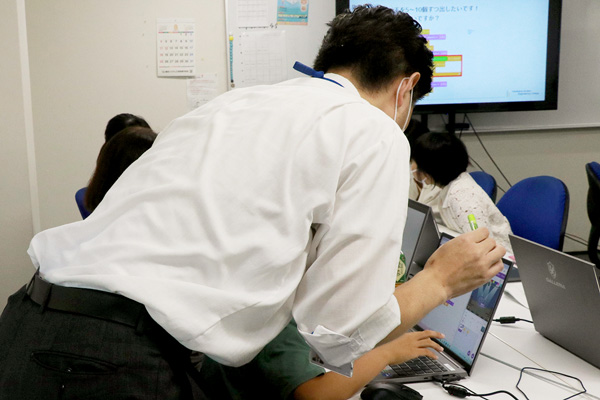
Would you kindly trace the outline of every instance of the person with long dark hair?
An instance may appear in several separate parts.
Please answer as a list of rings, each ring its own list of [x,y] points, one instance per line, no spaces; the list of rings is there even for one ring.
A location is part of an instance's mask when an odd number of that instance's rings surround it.
[[[120,131],[103,145],[98,156],[95,170],[88,184],[84,199],[85,205],[88,210],[93,211],[101,201],[106,193],[126,169],[135,161],[147,150],[152,146],[157,134],[149,128],[138,126],[131,126]]]
[[[124,129],[128,127],[134,126],[138,126],[146,128],[151,129],[151,128],[147,121],[143,118],[139,116],[129,113],[122,113],[116,115],[109,120],[106,126],[104,134],[105,138],[105,142],[107,142],[115,135]]]

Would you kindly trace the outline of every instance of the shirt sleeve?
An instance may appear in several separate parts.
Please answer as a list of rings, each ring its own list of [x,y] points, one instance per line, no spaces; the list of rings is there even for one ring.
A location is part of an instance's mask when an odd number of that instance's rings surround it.
[[[398,304],[393,294],[406,214],[409,181],[409,147],[405,137],[391,119],[387,125],[365,127],[365,135],[380,128],[378,139],[366,146],[364,142],[358,143],[348,152],[354,156],[348,158],[343,165],[330,218],[324,223],[316,225],[312,242],[315,255],[314,260],[309,266],[298,288],[293,311],[300,333],[320,358],[328,364],[338,367],[348,363],[370,350],[400,323],[400,312]]]
[[[245,399],[252,398],[276,398],[285,399],[292,398],[293,391],[301,384],[325,373],[324,369],[311,363],[309,359],[309,348],[297,330],[296,325],[293,320],[285,327],[281,333],[265,346],[263,350],[249,363],[240,367],[230,367],[222,365],[209,358],[205,358],[201,368],[200,376],[202,387],[211,398]]]

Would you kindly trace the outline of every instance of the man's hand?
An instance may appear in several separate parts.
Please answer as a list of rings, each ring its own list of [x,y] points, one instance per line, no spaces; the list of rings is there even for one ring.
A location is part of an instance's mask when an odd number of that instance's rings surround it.
[[[384,339],[382,344],[392,340],[411,328],[431,310],[449,299],[471,291],[489,281],[497,274],[502,271],[503,265],[501,258],[506,252],[505,248],[496,244],[495,240],[490,237],[487,228],[483,227],[471,232],[463,234],[447,242],[432,254],[422,271],[416,274],[413,278],[397,287],[394,293],[399,305],[401,314],[401,324]]]
[[[498,273],[502,271],[503,265],[501,259],[507,251],[493,239],[489,235],[487,228],[480,228],[474,231],[463,234],[449,241],[432,254],[421,273],[425,273],[431,279],[435,279],[445,291],[446,300],[469,292],[490,280]]]

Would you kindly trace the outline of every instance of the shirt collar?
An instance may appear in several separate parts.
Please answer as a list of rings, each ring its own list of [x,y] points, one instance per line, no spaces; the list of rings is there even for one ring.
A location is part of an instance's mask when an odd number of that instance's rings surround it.
[[[333,73],[327,73],[323,76],[334,81],[335,81],[342,85],[344,89],[348,90],[357,95],[360,96],[360,94],[358,90],[351,82],[351,81],[341,75]]]

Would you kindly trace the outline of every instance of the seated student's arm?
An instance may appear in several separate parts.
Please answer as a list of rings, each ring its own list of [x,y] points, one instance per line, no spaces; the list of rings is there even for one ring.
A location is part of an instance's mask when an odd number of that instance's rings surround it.
[[[390,342],[372,350],[355,361],[354,366],[353,376],[350,378],[334,372],[329,372],[307,381],[296,388],[294,395],[294,400],[307,400],[314,399],[325,400],[348,399],[369,382],[388,365],[401,363],[420,356],[436,357],[429,347],[442,352],[442,347],[430,339],[433,338],[443,338],[443,334],[432,331],[424,331],[422,332],[409,332]]]
[[[401,324],[388,335],[381,343],[385,343],[397,337],[412,327],[426,315],[432,309],[450,299],[470,291],[492,279],[503,267],[501,259],[506,250],[490,237],[487,228],[483,227],[456,237],[439,248],[428,260],[423,270],[407,282],[397,287],[394,293],[401,311]]]

